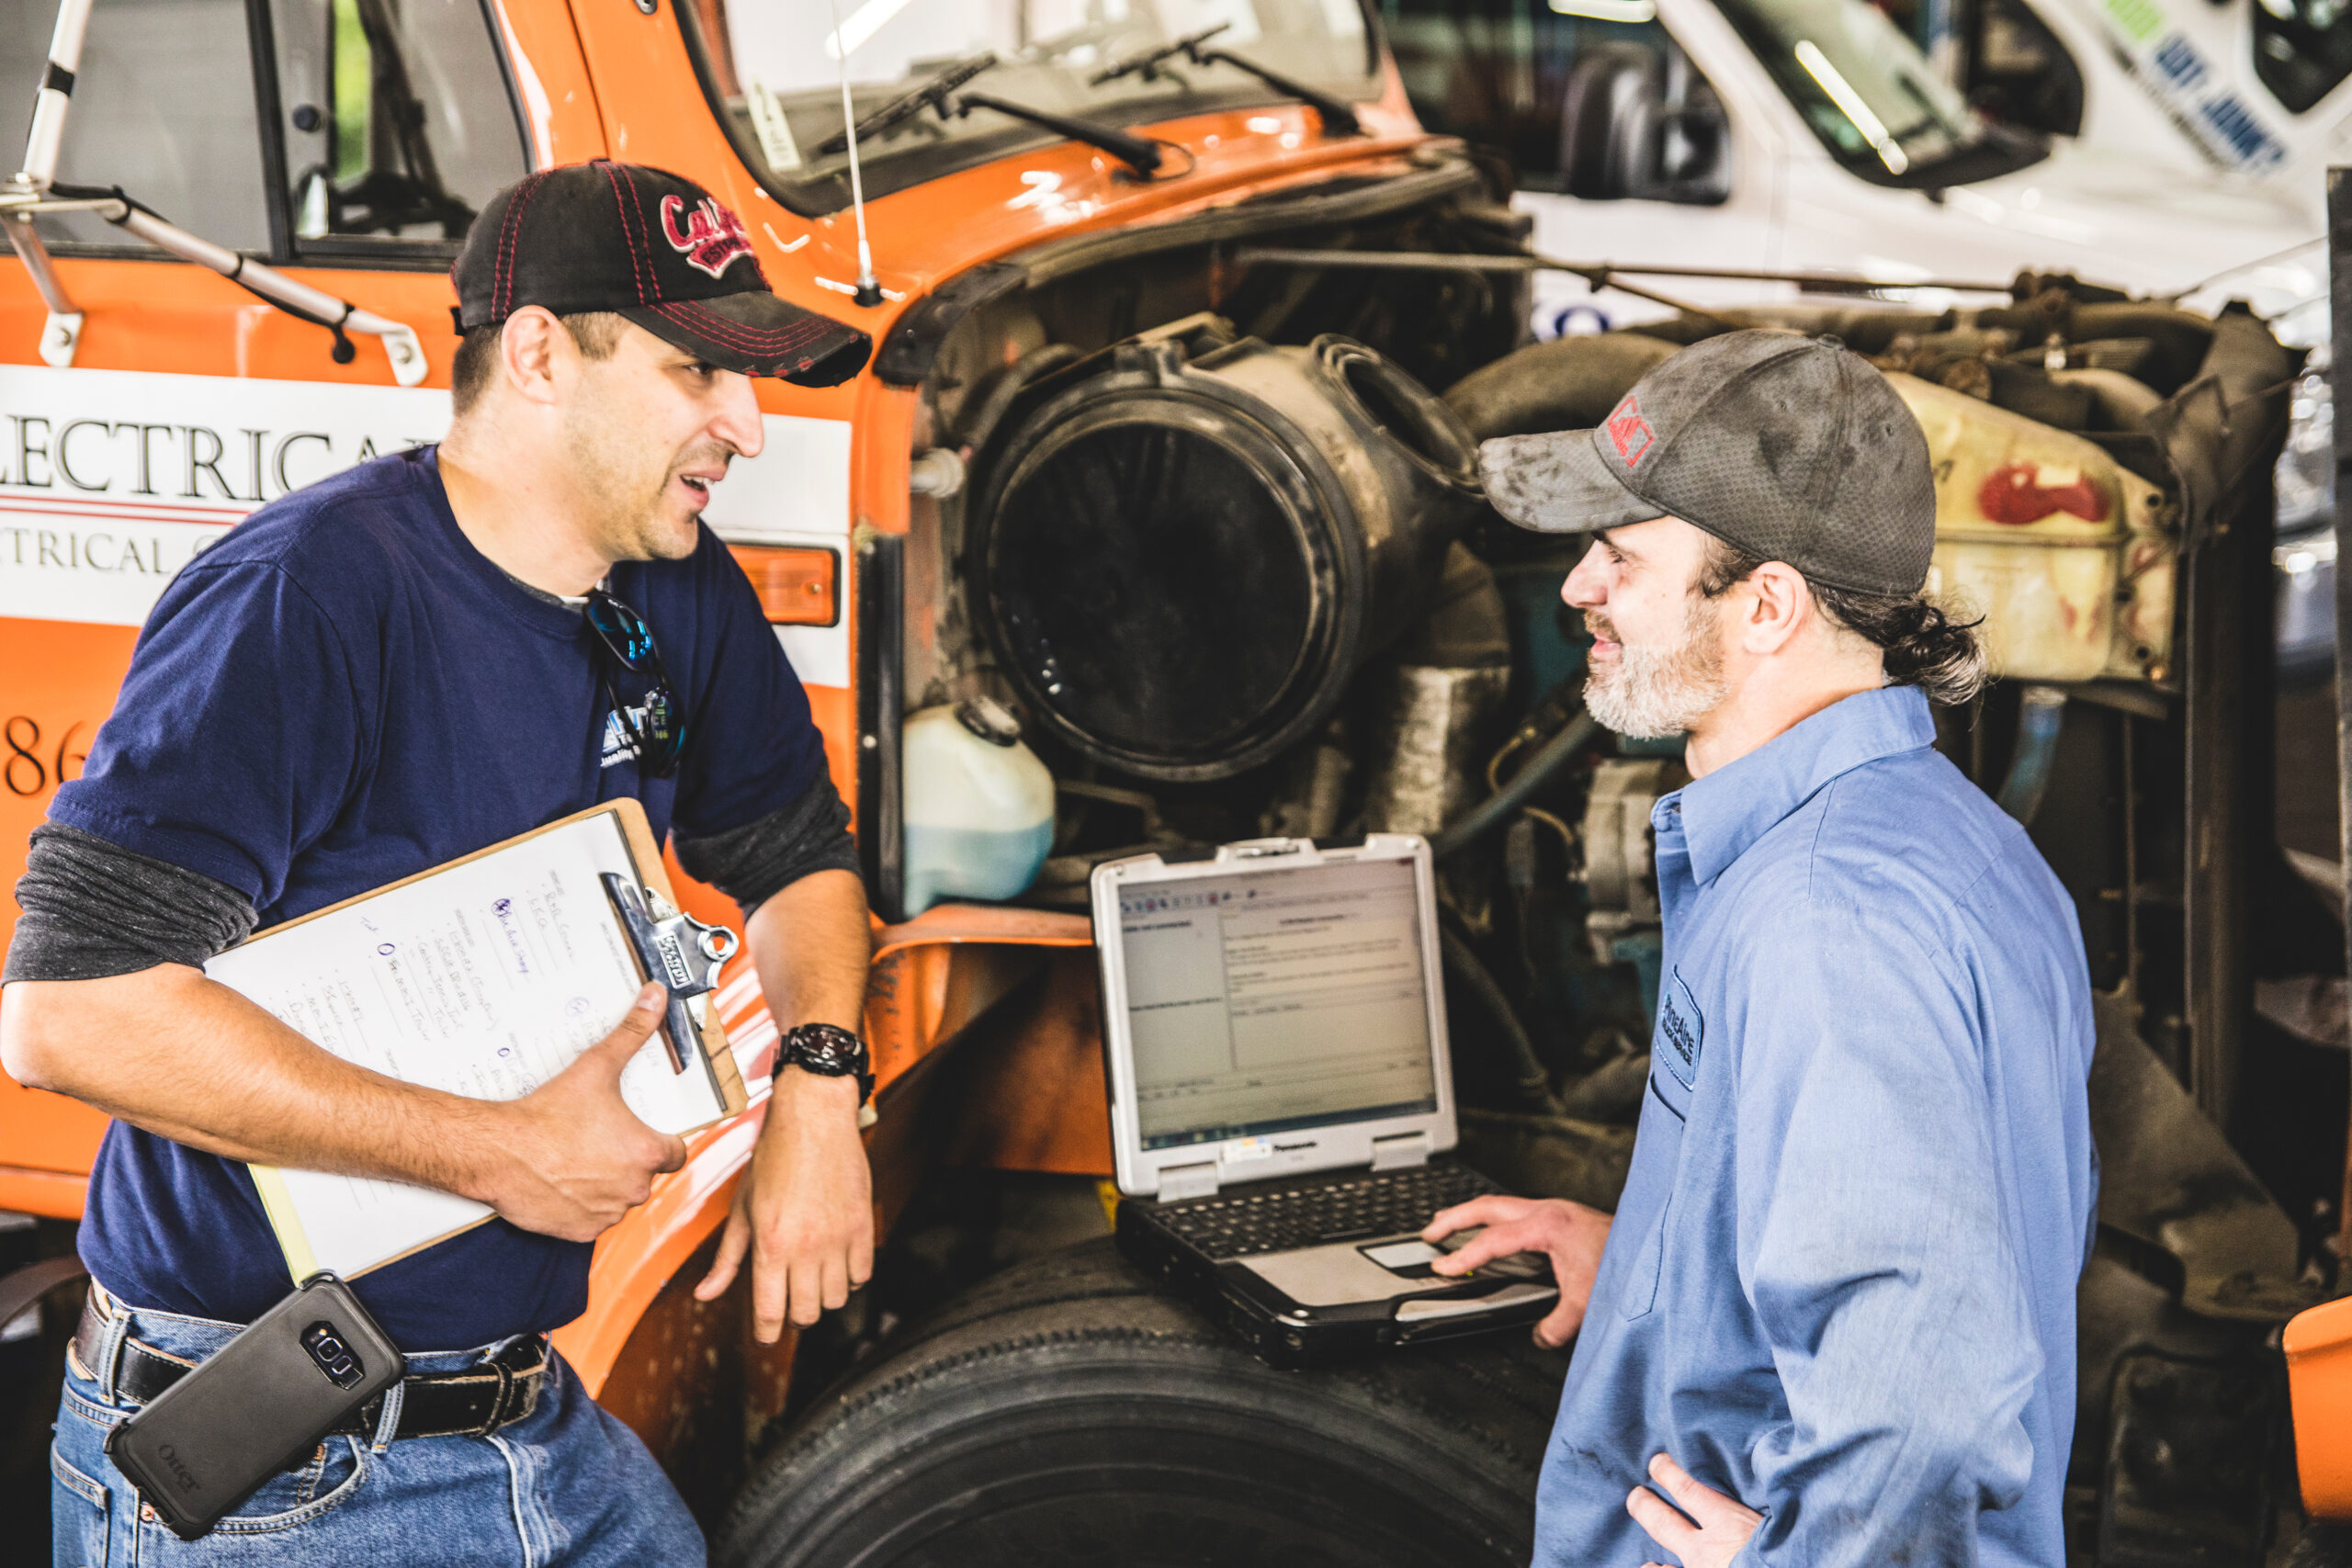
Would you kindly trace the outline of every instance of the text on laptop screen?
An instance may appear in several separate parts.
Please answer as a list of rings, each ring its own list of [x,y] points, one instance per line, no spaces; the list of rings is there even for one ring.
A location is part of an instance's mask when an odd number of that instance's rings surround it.
[[[1413,865],[1407,861],[1374,860],[1232,876],[1136,884],[1120,891],[1120,919],[1140,1138],[1149,1149],[1391,1115],[1433,1112],[1436,1090]]]

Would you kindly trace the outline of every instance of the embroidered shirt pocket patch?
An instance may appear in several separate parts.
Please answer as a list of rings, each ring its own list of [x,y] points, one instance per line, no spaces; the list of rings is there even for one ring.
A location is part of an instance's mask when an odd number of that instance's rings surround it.
[[[1654,1054],[1686,1091],[1694,1087],[1703,1041],[1703,1017],[1687,983],[1682,979],[1678,969],[1671,974],[1661,1000],[1658,1028],[1658,1046]]]

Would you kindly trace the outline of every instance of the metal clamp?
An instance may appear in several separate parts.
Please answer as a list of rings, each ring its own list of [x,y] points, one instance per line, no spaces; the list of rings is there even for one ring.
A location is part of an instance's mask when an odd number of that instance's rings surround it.
[[[601,879],[624,925],[640,965],[649,979],[664,985],[669,994],[663,1032],[674,1072],[684,1073],[691,1063],[700,1062],[710,1070],[689,1000],[706,995],[716,987],[720,967],[741,949],[741,938],[730,929],[704,923],[673,908],[650,889],[640,889],[629,877],[608,872]]]

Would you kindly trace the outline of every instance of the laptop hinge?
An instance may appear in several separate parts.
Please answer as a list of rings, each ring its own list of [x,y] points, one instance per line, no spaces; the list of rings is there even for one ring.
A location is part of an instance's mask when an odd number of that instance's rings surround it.
[[[1217,1164],[1214,1161],[1163,1168],[1159,1171],[1156,1196],[1159,1201],[1171,1201],[1212,1195],[1218,1190]]]
[[[1427,1131],[1421,1131],[1374,1139],[1372,1145],[1373,1155],[1371,1168],[1375,1172],[1418,1166],[1427,1163],[1432,1152],[1432,1139]]]

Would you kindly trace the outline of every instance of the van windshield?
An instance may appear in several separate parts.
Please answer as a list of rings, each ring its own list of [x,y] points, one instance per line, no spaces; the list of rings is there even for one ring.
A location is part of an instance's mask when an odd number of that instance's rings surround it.
[[[1882,10],[1863,0],[1715,0],[1829,151],[1854,173],[1877,183],[1913,187],[1937,187],[1981,180],[2025,167],[2046,154],[2048,145],[2033,134],[1995,125],[1974,112],[1914,43]]]
[[[1114,128],[1212,110],[1283,102],[1283,95],[1233,66],[1170,62],[1171,73],[1149,82],[1137,73],[1098,85],[1091,78],[1117,60],[1216,27],[1213,46],[1355,100],[1379,96],[1376,60],[1358,0],[692,0],[680,7],[707,90],[736,145],[772,192],[805,215],[849,205],[846,152],[826,146],[842,129],[840,76],[843,43],[855,112],[861,119],[960,61],[992,52],[999,62],[970,85],[1010,101]],[[1057,139],[1053,133],[984,108],[950,120],[926,110],[861,144],[866,194],[876,196]]]

